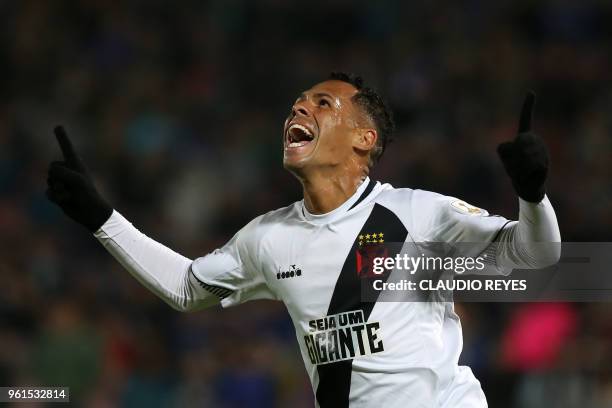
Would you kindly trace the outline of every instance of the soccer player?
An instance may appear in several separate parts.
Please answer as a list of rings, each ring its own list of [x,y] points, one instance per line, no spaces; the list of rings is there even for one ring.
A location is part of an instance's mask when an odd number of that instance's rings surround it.
[[[535,94],[528,94],[521,113],[517,138],[499,146],[498,152],[519,198],[519,221],[509,221],[453,198],[427,191],[399,188],[371,180],[367,175],[383,153],[393,130],[392,114],[376,91],[364,85],[360,77],[336,72],[330,78],[301,93],[284,124],[282,136],[284,166],[303,186],[303,200],[257,217],[236,233],[226,245],[198,259],[190,260],[144,235],[101,197],[62,127],[54,129],[65,160],[49,165],[47,196],[71,218],[87,227],[104,247],[139,281],[178,311],[194,311],[219,303],[225,308],[255,299],[274,299],[284,302],[293,321],[304,361],[319,407],[487,407],[480,384],[469,368],[457,365],[462,346],[461,325],[451,302],[372,302],[361,299],[360,278],[356,271],[356,250],[363,241],[396,242],[469,242],[480,243],[492,256],[492,269],[503,274],[515,268],[541,268],[558,262],[559,246],[536,247],[536,243],[561,242],[556,216],[544,191],[549,159],[543,140],[529,131]]]

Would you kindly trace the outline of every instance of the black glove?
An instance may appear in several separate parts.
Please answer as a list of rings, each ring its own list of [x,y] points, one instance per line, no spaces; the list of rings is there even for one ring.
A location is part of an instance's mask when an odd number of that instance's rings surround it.
[[[63,154],[64,161],[55,161],[50,164],[48,172],[46,196],[63,210],[66,215],[87,228],[92,232],[97,231],[112,214],[113,209],[99,194],[85,166],[75,152],[71,142],[62,126],[56,126],[54,132]]]
[[[538,203],[543,199],[546,191],[545,186],[549,165],[549,156],[547,148],[542,138],[531,132],[531,123],[535,101],[535,92],[529,91],[525,99],[521,113],[518,134],[514,140],[500,144],[497,149],[506,171],[510,177],[515,190],[520,198],[529,202]]]

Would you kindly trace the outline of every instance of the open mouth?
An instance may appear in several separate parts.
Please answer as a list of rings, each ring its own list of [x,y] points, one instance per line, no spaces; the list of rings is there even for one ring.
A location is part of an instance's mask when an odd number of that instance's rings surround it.
[[[304,126],[296,123],[289,125],[286,134],[286,146],[289,148],[295,148],[304,146],[311,142],[314,138],[312,131]]]

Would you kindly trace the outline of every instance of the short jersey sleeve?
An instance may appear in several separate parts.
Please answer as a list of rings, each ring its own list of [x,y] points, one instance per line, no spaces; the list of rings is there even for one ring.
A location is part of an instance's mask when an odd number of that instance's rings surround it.
[[[226,307],[243,303],[249,300],[262,299],[276,299],[274,293],[270,290],[258,264],[257,238],[259,218],[256,218],[235,234],[233,238],[222,247],[202,257],[198,258],[192,263],[191,272],[202,287],[220,298],[221,306]]]

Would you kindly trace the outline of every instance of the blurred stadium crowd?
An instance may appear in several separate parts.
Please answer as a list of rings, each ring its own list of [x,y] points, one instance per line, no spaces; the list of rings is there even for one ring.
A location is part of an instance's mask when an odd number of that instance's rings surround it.
[[[61,157],[50,129],[62,122],[111,203],[141,230],[187,256],[198,257],[223,244],[252,217],[301,199],[299,184],[281,169],[281,130],[283,121],[296,95],[334,70],[358,71],[387,96],[396,114],[397,137],[372,175],[393,185],[427,189],[458,197],[506,217],[516,217],[518,204],[494,148],[514,135],[523,93],[531,87],[539,96],[534,125],[552,150],[552,168],[549,191],[565,241],[610,241],[612,228],[612,53],[612,3],[608,1],[528,0],[403,2],[397,1],[321,1],[297,2],[232,0],[167,2],[162,0],[110,2],[101,0],[53,1],[0,2],[0,223],[0,269],[3,287],[0,293],[0,385],[69,385],[72,400],[86,406],[312,407],[312,394],[298,351],[291,322],[280,303],[259,302],[227,310],[216,309],[190,314],[176,313],[144,289],[114,262],[84,229],[73,224],[44,198],[46,166]],[[612,314],[609,304],[470,304],[457,304],[463,320],[465,342],[462,361],[472,367],[483,384],[491,407],[612,407]]]

